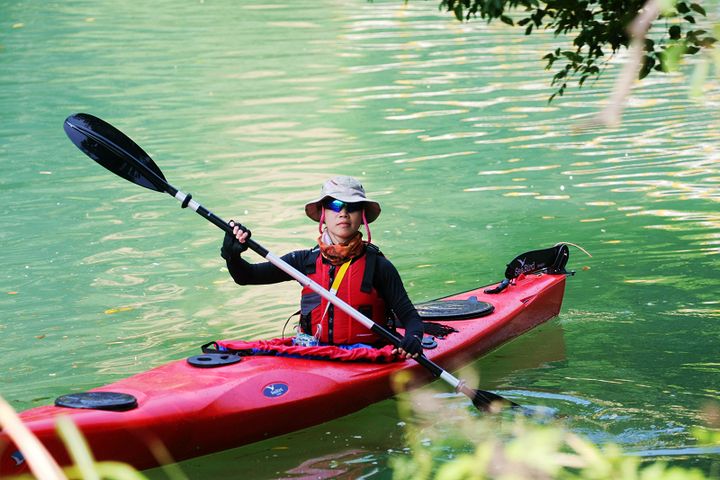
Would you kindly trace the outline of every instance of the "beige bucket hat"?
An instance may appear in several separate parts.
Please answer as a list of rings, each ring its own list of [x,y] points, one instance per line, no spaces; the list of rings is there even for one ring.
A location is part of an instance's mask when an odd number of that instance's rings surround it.
[[[379,216],[381,209],[379,203],[366,197],[364,188],[360,182],[354,178],[349,176],[337,176],[328,180],[322,185],[320,197],[306,204],[305,209],[307,216],[317,222],[320,221],[322,210],[322,201],[329,197],[349,203],[360,202],[364,202],[365,206],[364,210],[366,219],[368,223],[372,222]]]

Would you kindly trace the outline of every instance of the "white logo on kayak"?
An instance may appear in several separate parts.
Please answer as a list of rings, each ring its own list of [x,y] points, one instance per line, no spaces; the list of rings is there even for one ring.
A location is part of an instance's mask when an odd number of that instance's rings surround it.
[[[544,267],[545,265],[544,263],[536,264],[535,262],[529,263],[527,258],[518,259],[519,267],[516,267],[514,271],[515,276],[519,276],[521,274],[538,270]]]
[[[25,463],[25,459],[23,455],[20,451],[15,451],[11,456],[11,457],[15,462],[15,466],[19,466]]]
[[[272,383],[264,387],[263,391],[263,395],[267,397],[274,398],[284,395],[289,389],[288,385],[284,383]]]

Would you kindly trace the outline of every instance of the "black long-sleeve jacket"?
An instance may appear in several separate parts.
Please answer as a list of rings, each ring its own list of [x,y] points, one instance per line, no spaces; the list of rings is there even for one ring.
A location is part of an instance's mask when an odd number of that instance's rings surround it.
[[[375,255],[376,263],[373,278],[373,286],[384,300],[387,307],[400,322],[400,326],[406,329],[406,335],[410,334],[422,338],[423,328],[421,319],[409,298],[396,268],[387,258],[381,255]],[[292,280],[290,276],[269,262],[251,264],[239,256],[226,259],[228,269],[235,282],[240,285],[251,285],[272,284]],[[317,255],[317,251],[307,250],[292,251],[280,258],[305,275],[308,274],[306,266],[311,255]]]

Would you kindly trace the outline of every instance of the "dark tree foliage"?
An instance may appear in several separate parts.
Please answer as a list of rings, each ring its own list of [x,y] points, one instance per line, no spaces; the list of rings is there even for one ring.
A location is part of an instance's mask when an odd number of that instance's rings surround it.
[[[558,48],[542,58],[547,60],[546,69],[550,69],[557,64],[564,63],[553,76],[552,85],[558,89],[550,98],[563,94],[568,85],[568,81],[575,78],[581,87],[588,78],[597,78],[609,52],[613,54],[623,47],[627,48],[631,40],[627,29],[645,3],[645,0],[441,0],[440,8],[454,13],[458,20],[462,21],[477,17],[490,21],[497,19],[507,24],[523,27],[526,35],[539,28],[552,30],[557,35],[563,34],[574,35],[573,49],[565,50]],[[662,34],[656,35],[655,31],[649,32],[645,44],[644,64],[639,73],[641,79],[647,76],[652,70],[667,71],[667,66],[676,59],[677,53],[670,58],[669,52],[673,51],[681,54],[695,54],[702,48],[711,46],[716,40],[703,29],[695,28],[696,15],[707,16],[701,4],[679,0],[671,11],[662,14],[665,19]],[[675,21],[667,22],[670,17],[677,17]]]

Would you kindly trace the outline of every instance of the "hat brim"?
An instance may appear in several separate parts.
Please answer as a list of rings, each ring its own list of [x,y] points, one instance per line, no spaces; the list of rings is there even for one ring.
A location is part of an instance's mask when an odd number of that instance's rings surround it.
[[[349,203],[362,202],[366,205],[364,205],[365,216],[368,223],[372,223],[381,214],[381,208],[378,202],[370,199],[351,196],[336,195],[331,197],[343,201]],[[317,222],[319,222],[322,214],[322,203],[325,199],[330,197],[330,194],[309,202],[305,206],[305,212],[308,217]]]

